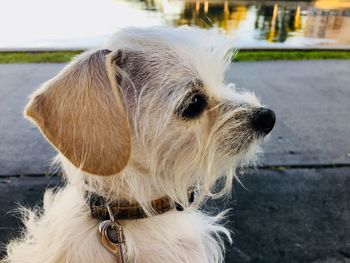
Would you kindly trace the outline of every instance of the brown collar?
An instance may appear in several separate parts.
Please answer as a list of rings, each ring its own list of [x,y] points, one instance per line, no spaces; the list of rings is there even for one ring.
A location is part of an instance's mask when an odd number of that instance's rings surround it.
[[[91,214],[95,218],[101,220],[110,220],[109,214],[107,208],[107,203],[110,208],[115,220],[132,219],[140,219],[148,217],[141,206],[137,203],[127,204],[121,204],[120,202],[116,201],[107,202],[105,198],[95,193],[87,193]],[[171,210],[175,209],[182,212],[184,208],[180,205],[171,200],[169,196],[165,196],[158,199],[151,201],[151,206],[154,211],[156,215],[162,214]],[[189,204],[193,203],[195,195],[195,191],[189,191]]]

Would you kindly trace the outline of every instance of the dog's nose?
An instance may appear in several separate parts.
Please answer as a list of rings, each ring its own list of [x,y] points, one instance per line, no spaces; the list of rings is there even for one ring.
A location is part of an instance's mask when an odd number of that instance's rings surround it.
[[[271,110],[267,108],[259,108],[255,115],[253,116],[252,123],[253,129],[258,132],[264,135],[267,135],[273,128],[275,124],[276,118],[275,113]]]

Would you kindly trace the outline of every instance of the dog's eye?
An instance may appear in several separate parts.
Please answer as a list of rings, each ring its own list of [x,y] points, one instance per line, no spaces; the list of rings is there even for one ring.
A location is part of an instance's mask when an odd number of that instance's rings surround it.
[[[182,117],[187,118],[192,118],[196,117],[201,114],[207,105],[207,104],[206,100],[203,95],[199,94],[195,94],[189,98],[186,102],[185,106],[183,108],[180,112]]]

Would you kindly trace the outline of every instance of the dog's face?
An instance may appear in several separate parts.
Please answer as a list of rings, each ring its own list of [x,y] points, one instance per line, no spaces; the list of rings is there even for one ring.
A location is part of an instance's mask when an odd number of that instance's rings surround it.
[[[160,191],[178,199],[179,191],[185,193],[190,186],[198,186],[205,192],[209,192],[215,182],[225,171],[235,168],[240,161],[253,156],[257,146],[272,129],[275,122],[275,114],[270,110],[262,107],[255,95],[245,92],[237,92],[232,84],[224,84],[223,78],[229,52],[228,46],[222,45],[197,50],[196,41],[189,43],[189,39],[203,37],[204,31],[198,30],[169,34],[168,37],[152,31],[126,31],[118,36],[115,44],[110,45],[112,51],[106,49],[82,55],[34,95],[26,109],[27,115],[36,122],[50,142],[71,162],[85,172],[97,175],[111,175],[122,173],[129,168],[136,170],[153,181]],[[226,180],[229,188],[231,180]]]

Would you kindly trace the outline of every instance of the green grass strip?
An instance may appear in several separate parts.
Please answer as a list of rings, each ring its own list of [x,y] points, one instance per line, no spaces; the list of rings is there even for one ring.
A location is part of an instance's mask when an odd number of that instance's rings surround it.
[[[70,61],[73,57],[81,53],[83,51],[54,51],[42,52],[38,51],[40,52],[0,52],[0,63],[2,64],[17,63],[53,63],[66,62]]]
[[[255,51],[251,51],[241,50],[234,59],[234,61],[261,61],[284,60],[313,60],[336,59],[340,59],[345,60],[350,59],[350,51],[333,51],[325,50],[327,51],[321,50],[323,51],[315,50],[273,50]]]
[[[346,60],[350,59],[350,51],[342,50],[339,51],[321,50],[254,50],[241,50],[233,60],[236,61],[260,61],[283,60],[312,60],[335,59],[339,59]],[[0,52],[0,64],[17,63],[51,63],[68,62],[75,56],[81,53],[83,51],[51,51],[43,52],[37,51],[39,52]]]

